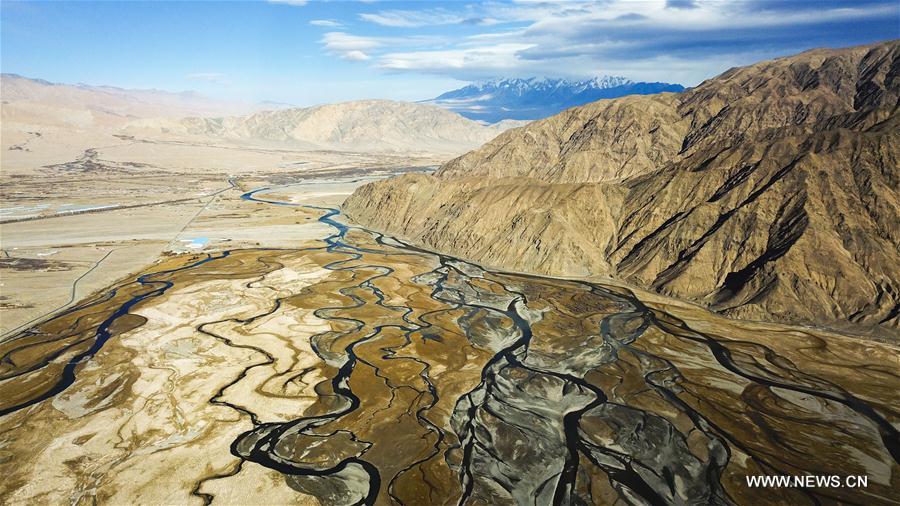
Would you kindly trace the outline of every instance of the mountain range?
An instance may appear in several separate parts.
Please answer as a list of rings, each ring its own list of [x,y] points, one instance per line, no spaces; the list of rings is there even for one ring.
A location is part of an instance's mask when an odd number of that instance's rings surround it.
[[[3,73],[1,79],[4,122],[23,123],[35,128],[41,127],[96,128],[120,126],[135,119],[153,117],[165,117],[174,118],[188,116],[234,114],[246,113],[262,107],[256,105],[228,103],[211,99],[192,91],[174,92],[152,89],[128,89],[110,86],[53,83],[42,79],[32,79],[15,74]]]
[[[135,135],[172,136],[179,139],[197,137],[206,140],[234,142],[245,144],[263,144],[305,150],[331,150],[378,153],[419,153],[456,155],[483,144],[510,127],[519,126],[524,122],[506,121],[486,125],[433,105],[383,100],[362,100],[302,108],[293,108],[257,112],[249,115],[218,117],[190,117],[176,120],[162,119],[151,119],[134,122],[126,130]]]
[[[683,93],[635,96],[599,101],[506,132],[484,146],[443,165],[434,175],[407,175],[362,186],[344,203],[345,210],[355,221],[424,246],[503,268],[555,275],[611,277],[664,294],[696,301],[731,317],[822,325],[897,338],[900,321],[900,120],[900,41],[837,50],[821,49],[730,70]]]
[[[483,144],[504,130],[524,122],[508,121],[487,125],[433,105],[381,100],[365,100],[309,107],[297,107],[282,103],[240,104],[220,102],[193,92],[173,92],[75,84],[61,84],[9,74],[2,74],[3,117],[2,122],[2,148],[7,157],[31,157],[29,146],[40,144],[66,148],[60,157],[66,158],[93,146],[117,142],[113,135],[131,135],[141,139],[171,140],[270,146],[299,150],[333,150],[355,152],[435,154],[444,157],[457,155]]]
[[[297,107],[282,103],[236,104],[217,101],[193,92],[173,92],[75,84],[61,84],[9,74],[2,74],[4,150],[22,145],[39,134],[44,136],[40,141],[67,144],[76,152],[106,136],[124,134],[143,138],[193,140],[198,142],[256,144],[303,150],[332,150],[357,152],[459,155],[488,141],[503,131],[526,122],[515,118],[543,117],[573,104],[622,94],[681,89],[678,85],[658,83],[634,83],[623,78],[610,77],[574,82],[557,79],[505,79],[470,86],[445,94],[429,103],[411,103],[383,100],[364,100],[308,107]]]
[[[426,102],[444,107],[468,118],[492,123],[506,119],[525,120],[541,119],[560,112],[565,109],[602,99],[616,98],[628,95],[641,95],[665,92],[680,92],[684,90],[682,85],[656,82],[633,82],[623,77],[606,76],[580,81],[571,81],[563,79],[539,78],[527,78],[498,79],[473,84],[448,92]]]

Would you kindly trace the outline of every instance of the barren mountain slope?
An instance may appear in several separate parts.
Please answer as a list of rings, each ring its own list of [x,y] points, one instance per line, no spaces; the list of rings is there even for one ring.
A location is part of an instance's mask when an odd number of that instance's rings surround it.
[[[187,118],[178,122],[142,122],[135,124],[133,128],[164,128],[170,133],[182,136],[189,135],[243,142],[265,142],[312,148],[373,152],[423,152],[457,154],[482,144],[506,129],[522,123],[508,122],[487,126],[436,106],[384,100],[366,100],[304,108],[298,108],[259,112],[252,115],[215,118]]]
[[[159,90],[125,89],[118,87],[62,84],[3,73],[0,77],[0,118],[0,150],[3,154],[4,170],[29,170],[49,164],[64,163],[83,156],[86,150],[121,143],[116,137],[124,126],[135,121],[144,121],[148,118],[166,118],[153,121],[173,121],[184,116],[242,114],[255,109],[254,105],[217,102],[193,92],[173,93]]]
[[[443,158],[458,155],[481,145],[505,130],[525,123],[521,121],[505,121],[492,125],[486,125],[433,105],[377,100],[358,101],[312,107],[259,111],[255,105],[218,103],[192,92],[174,93],[157,90],[133,90],[104,86],[58,84],[4,73],[0,82],[2,100],[2,151],[21,157],[30,157],[26,151],[49,148],[66,151],[62,158],[69,158],[85,149],[120,142],[113,135],[129,135],[142,139],[210,144],[224,143],[303,150],[330,150],[373,153],[434,154]]]
[[[448,163],[434,176],[405,177],[361,187],[344,205],[353,219],[431,247],[509,268],[564,275],[610,275],[671,295],[693,299],[734,316],[874,329],[877,333],[896,335],[900,316],[900,139],[897,109],[900,92],[900,43],[896,42],[838,50],[817,50],[729,71],[681,95],[634,97],[590,104],[504,134],[483,147]]]
[[[211,100],[193,92],[174,93],[157,90],[125,89],[107,86],[74,85],[53,83],[41,80],[27,78],[13,74],[3,74],[0,78],[0,95],[2,99],[3,121],[28,124],[35,128],[42,126],[89,128],[120,126],[137,118],[164,117],[176,118],[192,115],[219,115],[246,111],[249,106],[222,103]]]
[[[588,182],[611,181],[643,173],[664,164],[678,154],[689,125],[675,110],[679,95],[666,93],[658,95],[632,96],[614,100],[605,100],[574,108],[546,119],[537,121],[499,136],[486,145],[445,164],[436,175],[443,177],[453,177],[471,175],[486,177],[528,176],[546,182]]]

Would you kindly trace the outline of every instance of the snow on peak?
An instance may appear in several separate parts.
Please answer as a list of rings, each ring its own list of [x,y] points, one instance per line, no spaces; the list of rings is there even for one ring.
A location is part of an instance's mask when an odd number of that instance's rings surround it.
[[[543,77],[517,78],[498,78],[474,83],[470,86],[475,89],[481,91],[501,89],[517,91],[534,90],[542,90],[566,88],[576,89],[580,91],[590,89],[604,89],[631,84],[632,80],[619,76],[599,76],[587,80],[579,81],[571,81],[566,79]]]

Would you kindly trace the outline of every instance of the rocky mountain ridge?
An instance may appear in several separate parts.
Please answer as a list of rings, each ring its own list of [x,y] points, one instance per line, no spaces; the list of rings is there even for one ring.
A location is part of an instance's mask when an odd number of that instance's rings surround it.
[[[354,220],[423,245],[505,268],[558,275],[610,276],[669,295],[694,300],[730,316],[822,325],[897,336],[900,323],[900,128],[897,110],[900,97],[900,42],[835,50],[816,50],[728,71],[682,94],[661,94],[600,101],[506,132],[479,149],[446,163],[434,176],[411,175],[363,186],[345,202],[345,210]]]

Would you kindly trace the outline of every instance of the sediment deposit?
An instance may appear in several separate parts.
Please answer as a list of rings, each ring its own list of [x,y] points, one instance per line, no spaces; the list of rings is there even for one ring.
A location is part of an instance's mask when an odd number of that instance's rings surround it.
[[[175,257],[28,332],[0,344],[1,502],[298,504],[593,504],[749,504],[765,497],[767,503],[812,504],[841,502],[891,504],[899,486],[897,348],[781,326],[733,322],[662,298],[648,304],[622,287],[485,270],[477,265],[410,247],[385,236],[342,225],[335,210],[318,208],[319,220],[336,232],[292,249],[249,249]],[[778,494],[746,486],[745,475],[799,475],[804,473],[869,476],[866,489],[783,489]],[[289,206],[271,192],[246,194],[244,199]]]

